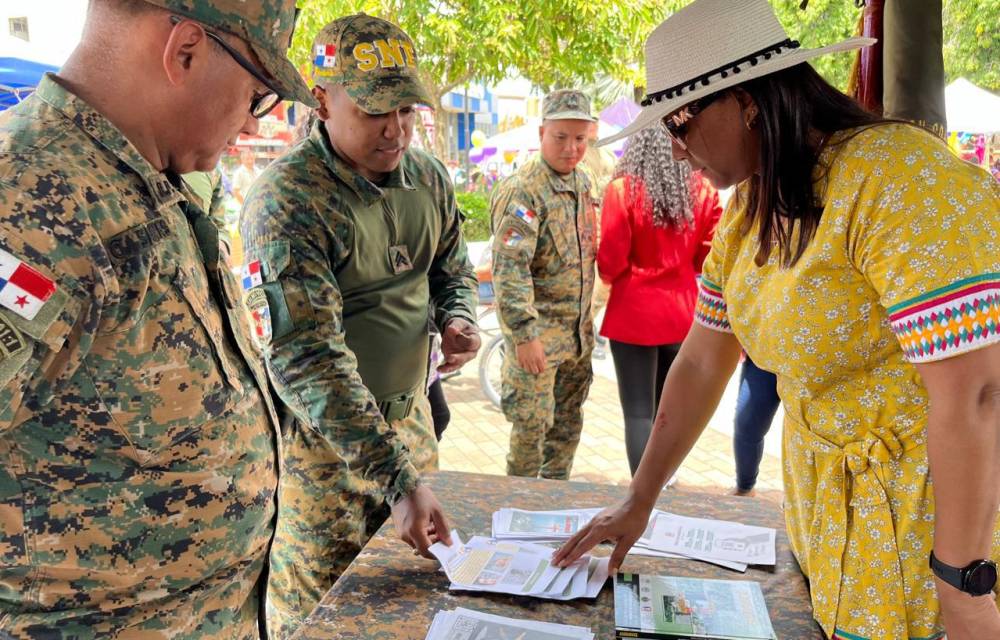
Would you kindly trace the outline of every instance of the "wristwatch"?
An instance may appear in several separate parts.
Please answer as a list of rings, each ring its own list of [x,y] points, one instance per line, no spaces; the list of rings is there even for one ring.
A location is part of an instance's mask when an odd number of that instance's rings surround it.
[[[943,581],[960,590],[973,596],[980,596],[988,594],[993,590],[996,584],[998,575],[996,563],[990,560],[975,560],[963,568],[957,568],[946,564],[937,559],[932,550],[929,565],[935,575]]]

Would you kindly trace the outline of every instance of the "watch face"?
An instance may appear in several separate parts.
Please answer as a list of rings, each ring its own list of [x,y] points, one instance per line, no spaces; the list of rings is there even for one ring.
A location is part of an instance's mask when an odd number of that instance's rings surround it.
[[[971,594],[976,595],[984,595],[991,592],[996,584],[997,578],[997,569],[994,563],[986,561],[981,562],[970,568],[966,574],[965,583],[966,591]]]

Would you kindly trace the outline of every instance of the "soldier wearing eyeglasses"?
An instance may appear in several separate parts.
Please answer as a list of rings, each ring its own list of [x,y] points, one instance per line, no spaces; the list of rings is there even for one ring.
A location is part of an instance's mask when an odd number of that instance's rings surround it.
[[[92,0],[80,44],[58,74],[45,76],[32,97],[0,117],[0,636],[7,638],[259,638],[260,578],[274,529],[277,479],[277,419],[269,398],[266,374],[250,343],[248,311],[209,211],[177,175],[214,169],[222,152],[242,133],[254,135],[260,118],[284,98],[316,104],[285,54],[294,26],[294,0]]]

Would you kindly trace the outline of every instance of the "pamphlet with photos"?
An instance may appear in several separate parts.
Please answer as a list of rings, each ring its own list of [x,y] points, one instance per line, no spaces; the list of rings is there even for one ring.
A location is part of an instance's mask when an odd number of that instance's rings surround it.
[[[594,634],[587,628],[575,626],[520,619],[513,619],[461,608],[450,611],[441,611],[437,612],[425,640],[594,640]]]
[[[619,573],[616,577],[614,590],[616,638],[644,638],[661,640],[776,640],[759,583],[750,581],[733,581]]]
[[[563,569],[550,564],[553,548],[522,541],[502,541],[476,536],[464,544],[456,531],[452,531],[453,545],[449,547],[439,542],[431,546],[430,551],[440,562],[451,583],[451,590],[484,591],[559,600],[596,597],[608,578],[608,558],[599,558],[586,555]]]

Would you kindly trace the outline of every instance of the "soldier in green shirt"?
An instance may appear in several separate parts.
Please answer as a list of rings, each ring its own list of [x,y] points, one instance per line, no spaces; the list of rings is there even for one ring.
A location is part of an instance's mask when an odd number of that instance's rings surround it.
[[[582,407],[592,380],[591,356],[594,345],[591,299],[593,293],[596,227],[588,177],[577,166],[586,153],[588,130],[592,122],[589,99],[579,91],[561,90],[545,96],[540,152],[495,189],[490,207],[494,232],[493,280],[507,355],[502,368],[502,410],[513,426],[506,468],[509,475],[568,479],[582,428]]]
[[[249,193],[240,221],[248,271],[262,274],[248,284],[247,298],[260,317],[260,345],[287,418],[283,425],[283,471],[279,491],[279,522],[272,551],[268,599],[268,626],[273,638],[287,638],[310,612],[391,511],[400,536],[423,554],[434,539],[448,540],[448,526],[440,505],[429,488],[420,484],[420,472],[437,467],[437,446],[425,391],[428,357],[428,306],[432,301],[446,359],[443,370],[453,370],[473,357],[480,344],[474,324],[478,285],[467,255],[451,183],[444,165],[428,154],[410,147],[418,103],[434,104],[417,78],[417,57],[410,38],[390,22],[361,14],[334,20],[317,34],[312,51],[318,119],[308,137],[263,172]],[[326,431],[337,435],[333,442],[319,436]]]
[[[252,348],[239,287],[206,206],[178,176],[215,167],[222,152],[240,133],[255,135],[259,118],[283,98],[315,103],[285,53],[294,25],[294,0],[243,2],[239,0],[91,0],[81,42],[57,75],[47,75],[29,99],[0,116],[0,637],[7,639],[90,638],[258,639],[260,578],[274,530],[278,467],[277,423],[262,362]]]

